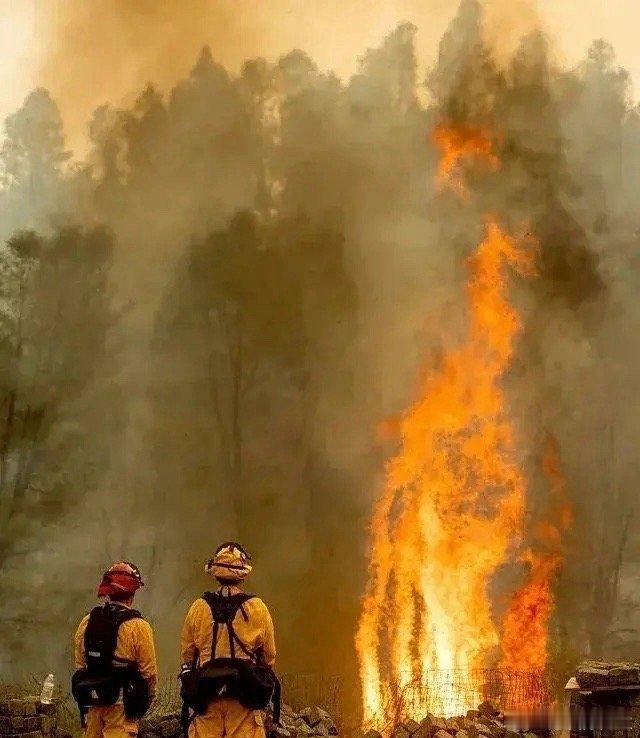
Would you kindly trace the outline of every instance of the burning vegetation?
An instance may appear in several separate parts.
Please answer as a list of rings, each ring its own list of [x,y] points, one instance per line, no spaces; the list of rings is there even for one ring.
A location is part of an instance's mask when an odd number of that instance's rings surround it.
[[[520,557],[530,571],[514,597],[501,629],[496,622],[489,591],[492,578],[514,553],[525,536],[526,475],[522,467],[516,432],[503,386],[523,324],[509,294],[510,273],[533,277],[536,248],[531,238],[519,241],[506,233],[494,216],[487,216],[484,237],[469,260],[470,277],[467,284],[468,334],[462,345],[444,355],[438,372],[428,375],[421,383],[418,399],[401,418],[399,451],[387,464],[386,489],[376,508],[371,527],[370,579],[356,638],[362,684],[365,725],[380,729],[399,717],[420,719],[430,712],[448,717],[462,714],[483,700],[480,682],[475,694],[467,689],[444,699],[440,683],[442,672],[467,674],[467,682],[495,663],[495,652],[502,651],[501,667],[508,671],[543,673],[547,658],[548,624],[553,605],[552,587],[561,561],[561,538],[571,518],[561,502],[564,484],[560,473],[557,442],[548,441],[543,468],[551,481],[555,520],[539,524],[535,538],[545,550],[526,549]],[[433,137],[442,154],[437,179],[465,200],[470,196],[462,174],[469,160],[500,170],[490,134],[464,125],[438,125]]]
[[[360,56],[353,77],[340,79],[298,48],[276,59],[248,59],[233,72],[219,62],[221,46],[199,50],[189,30],[202,25],[195,15],[177,36],[193,68],[174,82],[124,90],[92,111],[73,110],[89,137],[81,154],[68,151],[69,102],[38,87],[6,121],[0,156],[0,607],[0,676],[41,668],[43,642],[56,674],[68,665],[67,631],[105,559],[126,554],[149,576],[142,606],[155,624],[161,672],[174,673],[176,635],[186,603],[207,584],[188,574],[209,553],[212,539],[238,538],[253,549],[280,637],[279,669],[342,685],[340,710],[371,725],[461,714],[487,697],[517,706],[539,700],[546,674],[564,675],[582,656],[617,659],[636,647],[638,618],[632,595],[637,539],[634,524],[640,423],[633,398],[640,396],[638,283],[640,114],[610,45],[596,40],[575,69],[559,67],[541,30],[523,35],[511,56],[489,43],[482,2],[463,0],[439,44],[427,81],[418,61],[419,28],[404,22]],[[153,27],[139,8],[134,22],[147,55],[164,27],[168,4]],[[386,417],[399,418],[385,445],[376,442],[372,429]],[[132,35],[112,34],[119,45]]]

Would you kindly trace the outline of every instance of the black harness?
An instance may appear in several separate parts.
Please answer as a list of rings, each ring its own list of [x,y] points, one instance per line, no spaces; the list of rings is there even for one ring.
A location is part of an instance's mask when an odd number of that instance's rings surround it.
[[[257,710],[266,709],[272,702],[274,723],[279,724],[280,716],[280,684],[273,670],[262,662],[261,650],[253,651],[239,638],[232,625],[238,613],[248,622],[249,616],[244,605],[255,596],[243,593],[225,596],[220,592],[205,592],[201,597],[210,606],[213,622],[210,660],[196,668],[197,655],[192,670],[183,671],[181,677],[184,706],[183,717],[188,713],[188,707],[196,714],[202,714],[211,700],[224,697],[236,698],[245,708]],[[220,629],[226,630],[229,642],[230,657],[216,657]]]
[[[84,636],[84,652],[87,666],[76,671],[72,678],[72,692],[79,708],[83,724],[87,710],[92,706],[103,706],[116,704],[122,694],[126,716],[136,719],[143,716],[150,704],[148,685],[141,675],[135,662],[117,657],[115,653],[119,629],[122,624],[134,619],[143,619],[139,611],[122,606],[117,603],[108,602],[91,610]]]
[[[257,660],[257,656],[245,645],[237,635],[232,624],[239,610],[246,623],[250,619],[243,605],[249,600],[253,599],[254,595],[242,593],[226,596],[219,592],[205,592],[201,598],[210,606],[213,622],[211,653],[211,659],[215,660],[219,633],[221,627],[226,628],[229,641],[231,658],[235,660],[237,649],[252,661]]]

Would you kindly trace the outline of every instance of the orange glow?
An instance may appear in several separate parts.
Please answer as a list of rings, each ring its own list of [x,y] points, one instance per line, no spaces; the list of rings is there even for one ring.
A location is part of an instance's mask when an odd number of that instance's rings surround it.
[[[440,188],[449,187],[455,190],[458,195],[466,199],[468,192],[464,179],[464,167],[465,161],[471,159],[474,163],[483,162],[489,169],[495,171],[501,166],[498,157],[494,154],[492,142],[488,134],[479,129],[463,124],[438,125],[433,132],[433,140],[440,150],[441,156],[436,177],[436,182]]]
[[[558,443],[554,437],[548,435],[543,460],[543,469],[550,485],[550,500],[549,519],[542,522],[537,526],[534,545],[522,554],[521,559],[528,568],[528,574],[523,584],[513,595],[503,626],[502,646],[503,656],[501,667],[516,671],[545,671],[548,655],[548,624],[554,608],[553,586],[563,561],[562,548],[562,535],[572,523],[572,509],[566,498],[566,483],[561,467]]]

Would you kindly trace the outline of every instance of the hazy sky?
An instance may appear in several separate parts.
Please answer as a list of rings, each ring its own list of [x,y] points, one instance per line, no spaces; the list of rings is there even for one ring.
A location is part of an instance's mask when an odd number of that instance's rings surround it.
[[[307,50],[322,68],[332,68],[345,77],[354,70],[356,58],[368,47],[375,46],[396,23],[407,19],[419,26],[418,47],[424,66],[433,61],[437,42],[458,5],[458,0],[0,0],[0,44],[2,55],[0,70],[0,117],[17,107],[30,87],[41,83],[49,87],[59,103],[74,144],[79,145],[90,110],[107,99],[119,104],[149,79],[166,88],[191,67],[200,46],[209,42],[217,59],[235,70],[244,58],[261,55],[274,57],[296,46]],[[640,20],[640,4],[635,0],[538,0],[538,13],[555,43],[556,55],[573,65],[593,38],[605,37],[615,45],[620,64],[632,72],[637,89],[640,73],[637,31]],[[486,0],[496,39],[512,39],[531,22],[533,2],[526,0]]]

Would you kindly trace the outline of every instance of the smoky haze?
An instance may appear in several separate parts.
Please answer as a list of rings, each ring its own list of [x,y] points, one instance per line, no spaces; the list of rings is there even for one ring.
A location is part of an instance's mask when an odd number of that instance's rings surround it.
[[[253,59],[245,49],[265,43],[266,6],[232,13],[232,4],[178,3],[109,3],[97,39],[85,32],[93,3],[59,3],[43,78],[53,92],[38,87],[8,120],[2,153],[3,333],[0,552],[1,674],[69,672],[69,639],[103,569],[115,558],[133,559],[148,578],[140,603],[156,627],[164,674],[176,669],[178,626],[189,601],[207,587],[203,563],[221,540],[238,538],[256,555],[253,587],[272,605],[279,634],[281,670],[342,676],[353,695],[356,670],[352,642],[364,582],[367,520],[396,440],[386,423],[410,404],[420,373],[434,367],[465,330],[465,260],[481,236],[484,213],[492,212],[511,230],[529,229],[539,242],[538,278],[513,285],[526,327],[507,387],[530,485],[528,513],[534,523],[548,494],[540,469],[543,440],[556,436],[576,513],[553,621],[553,668],[561,675],[579,655],[629,654],[637,625],[631,594],[639,544],[633,529],[638,367],[638,112],[630,96],[629,79],[608,43],[595,40],[576,69],[564,69],[532,10],[501,16],[496,5],[488,16],[476,0],[464,0],[447,27],[436,34],[428,71],[418,60],[415,25],[386,23],[374,47],[349,26],[344,47],[357,72],[346,82],[323,70],[296,22],[273,31],[283,55]],[[443,120],[481,127],[493,136],[503,164],[499,172],[470,172],[469,199],[464,205],[434,187],[437,157],[429,135]],[[63,130],[89,105],[87,156],[73,160]],[[435,19],[449,16],[449,3],[433,7]],[[501,17],[512,31],[506,40],[496,32]],[[83,95],[60,94],[73,79]],[[505,608],[496,582],[496,613]],[[99,71],[94,88],[82,81]]]

